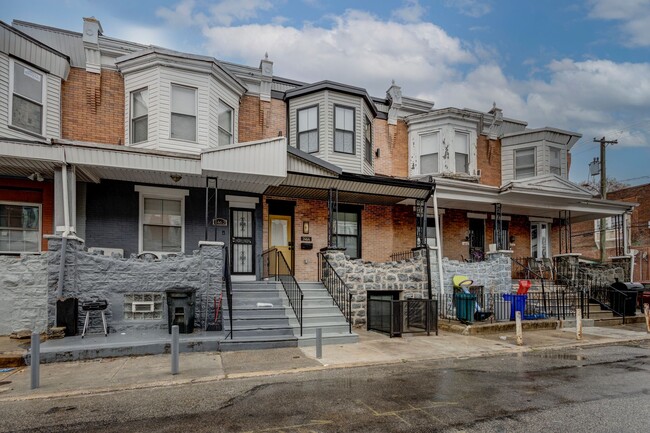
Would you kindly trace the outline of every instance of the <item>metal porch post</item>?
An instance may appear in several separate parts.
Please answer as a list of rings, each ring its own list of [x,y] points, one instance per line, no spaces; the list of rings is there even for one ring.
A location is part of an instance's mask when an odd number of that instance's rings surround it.
[[[502,205],[499,203],[494,203],[494,219],[493,238],[496,245],[496,250],[503,250],[504,248],[503,232],[502,213]]]

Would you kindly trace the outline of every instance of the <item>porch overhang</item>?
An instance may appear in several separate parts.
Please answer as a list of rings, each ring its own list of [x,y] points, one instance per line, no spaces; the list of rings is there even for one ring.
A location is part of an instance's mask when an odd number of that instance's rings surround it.
[[[26,178],[34,173],[38,173],[45,179],[53,179],[55,168],[63,166],[63,152],[61,148],[52,146],[43,141],[32,141],[9,139],[0,139],[0,175],[4,176],[20,178]]]
[[[317,200],[328,200],[328,190],[337,188],[340,202],[386,205],[395,205],[410,199],[417,200],[426,199],[430,194],[434,184],[432,183],[378,176],[372,176],[347,173],[343,173],[338,177],[329,177],[289,172],[285,181],[280,186],[270,187],[266,190],[265,195],[299,198]]]

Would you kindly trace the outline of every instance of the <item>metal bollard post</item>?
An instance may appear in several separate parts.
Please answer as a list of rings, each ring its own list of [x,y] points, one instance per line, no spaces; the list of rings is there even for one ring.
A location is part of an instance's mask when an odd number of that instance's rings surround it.
[[[172,353],[171,362],[171,374],[175,375],[179,373],[179,325],[172,325],[172,332],[171,355]]]
[[[34,331],[31,336],[31,361],[30,365],[31,377],[31,389],[39,388],[40,384],[40,335]]]
[[[576,308],[576,339],[578,340],[582,340],[583,335],[582,314],[581,310],[580,308]]]
[[[516,311],[515,313],[516,325],[516,343],[519,347],[523,345],[523,337],[521,313],[520,311]]]
[[[322,356],[322,328],[317,328],[316,331],[316,358],[321,360]]]
[[[644,304],[644,309],[646,324],[647,328],[647,332],[650,333],[650,305],[648,304]]]

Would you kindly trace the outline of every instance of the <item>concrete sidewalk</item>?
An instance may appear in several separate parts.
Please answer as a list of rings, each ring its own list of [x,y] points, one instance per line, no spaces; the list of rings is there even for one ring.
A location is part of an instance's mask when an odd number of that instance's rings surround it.
[[[575,328],[531,331],[524,334],[524,346],[516,346],[514,333],[470,336],[441,332],[439,336],[410,335],[392,339],[376,333],[356,330],[360,338],[357,344],[323,346],[323,359],[315,359],[315,348],[292,348],[218,353],[210,352],[181,354],[179,375],[170,375],[170,355],[141,356],[46,364],[41,365],[40,388],[30,391],[30,367],[22,367],[0,373],[0,401],[23,400],[114,392],[123,390],[149,388],[250,377],[321,370],[325,369],[398,363],[432,359],[460,359],[493,355],[604,344],[611,344],[650,339],[643,324],[603,328],[584,328],[584,340],[576,341]]]

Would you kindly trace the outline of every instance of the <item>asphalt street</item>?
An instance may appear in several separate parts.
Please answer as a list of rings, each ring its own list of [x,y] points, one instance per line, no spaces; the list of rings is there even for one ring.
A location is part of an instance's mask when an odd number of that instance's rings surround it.
[[[396,365],[352,368],[219,381],[206,383],[116,392],[92,396],[3,402],[0,408],[0,431],[63,432],[176,432],[181,431],[204,432],[454,432],[650,432],[650,343],[646,343],[532,352],[524,354],[456,360],[407,362]]]

